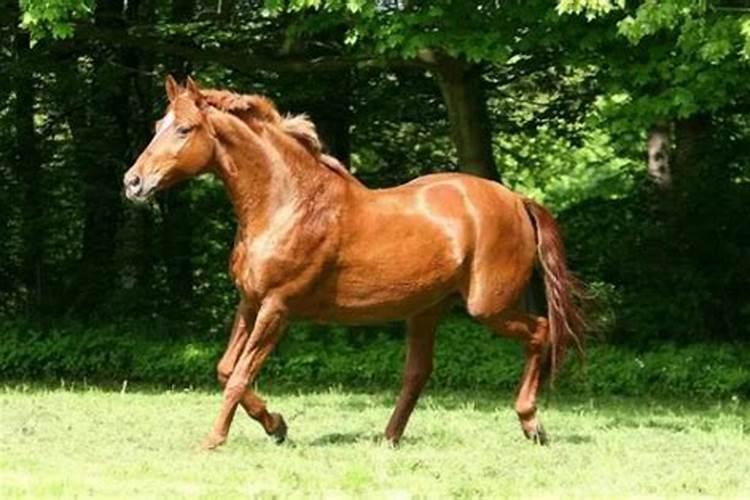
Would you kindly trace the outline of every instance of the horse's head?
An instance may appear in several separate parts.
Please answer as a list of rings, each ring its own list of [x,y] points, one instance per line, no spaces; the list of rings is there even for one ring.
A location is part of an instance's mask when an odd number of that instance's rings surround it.
[[[172,76],[168,76],[165,83],[169,104],[166,114],[156,124],[154,137],[124,177],[125,194],[132,201],[144,201],[157,190],[164,189],[182,180],[198,175],[211,167],[215,156],[215,144],[214,133],[206,115],[207,105],[203,96],[192,79],[188,78],[185,88],[178,85]]]

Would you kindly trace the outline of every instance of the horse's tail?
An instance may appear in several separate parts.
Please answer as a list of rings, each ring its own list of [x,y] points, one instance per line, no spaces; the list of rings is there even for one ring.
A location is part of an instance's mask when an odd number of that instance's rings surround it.
[[[559,226],[549,211],[539,204],[529,199],[524,199],[525,206],[536,228],[537,257],[543,271],[545,293],[547,305],[547,315],[549,323],[549,340],[544,372],[553,379],[565,356],[567,343],[573,342],[582,361],[584,354],[584,319],[579,303],[583,288],[582,284],[567,268],[565,251]]]

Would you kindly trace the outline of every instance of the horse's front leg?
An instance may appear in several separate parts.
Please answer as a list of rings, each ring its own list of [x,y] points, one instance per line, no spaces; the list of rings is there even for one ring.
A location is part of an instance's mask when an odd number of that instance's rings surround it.
[[[222,405],[211,432],[204,442],[203,447],[207,449],[215,448],[225,442],[237,407],[246,397],[248,386],[257,375],[264,362],[278,341],[285,325],[283,309],[273,302],[269,301],[262,305],[256,317],[252,332],[244,343],[235,366],[225,385]],[[252,405],[250,412],[262,412],[269,416],[268,425],[280,426],[284,424],[275,423],[273,417],[265,412],[265,404],[261,402],[259,406]],[[256,403],[260,399],[256,396],[247,401]]]
[[[222,388],[225,387],[238,361],[250,334],[248,326],[254,324],[256,313],[241,303],[236,313],[227,349],[217,365],[217,378]],[[240,403],[249,416],[260,423],[268,435],[273,437],[279,443],[283,442],[286,436],[286,423],[280,414],[268,412],[264,401],[250,389],[246,389]]]

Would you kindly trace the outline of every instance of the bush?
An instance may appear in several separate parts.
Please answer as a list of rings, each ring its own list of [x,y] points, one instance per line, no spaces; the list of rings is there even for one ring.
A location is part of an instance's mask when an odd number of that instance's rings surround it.
[[[739,206],[750,199],[746,186],[706,186],[714,176],[710,170],[700,177],[700,187],[690,193],[688,206],[674,213],[667,210],[652,186],[640,186],[627,196],[615,199],[590,198],[558,214],[565,233],[570,265],[585,281],[596,286],[596,306],[592,315],[597,330],[611,341],[632,347],[657,346],[665,341],[680,342],[750,341],[750,286],[750,225],[738,223],[736,214],[748,212]]]
[[[224,349],[226,340],[149,336],[144,325],[121,325],[84,329],[71,324],[45,333],[17,322],[0,324],[0,378],[6,381],[33,381],[86,380],[91,383],[119,383],[124,380],[149,384],[215,387],[215,365]],[[590,347],[584,372],[571,359],[556,385],[560,391],[580,394],[641,396],[645,395],[719,397],[730,396],[750,397],[750,345],[695,344],[683,346],[668,344],[642,352],[618,346],[599,344]],[[403,336],[394,334],[396,326],[358,328],[324,327],[308,324],[296,324],[289,331],[263,369],[259,382],[263,386],[272,385],[299,388],[323,388],[339,384],[354,390],[388,387],[395,389],[400,383],[404,354]],[[471,320],[459,317],[449,317],[444,320],[438,333],[435,372],[431,380],[432,387],[471,390],[512,391],[518,383],[523,364],[522,346],[514,342],[497,338]]]

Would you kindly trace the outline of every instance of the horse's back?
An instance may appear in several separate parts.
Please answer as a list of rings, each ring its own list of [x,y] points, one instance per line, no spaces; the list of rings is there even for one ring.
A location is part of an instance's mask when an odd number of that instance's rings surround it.
[[[479,239],[489,242],[494,239],[491,235],[501,239],[519,231],[528,235],[531,228],[530,221],[524,206],[523,197],[497,182],[464,173],[437,173],[423,176],[402,185],[387,189],[370,191],[371,196],[383,203],[408,209],[416,208],[428,217],[436,217],[459,222],[467,226],[471,226],[474,242],[479,244]]]

